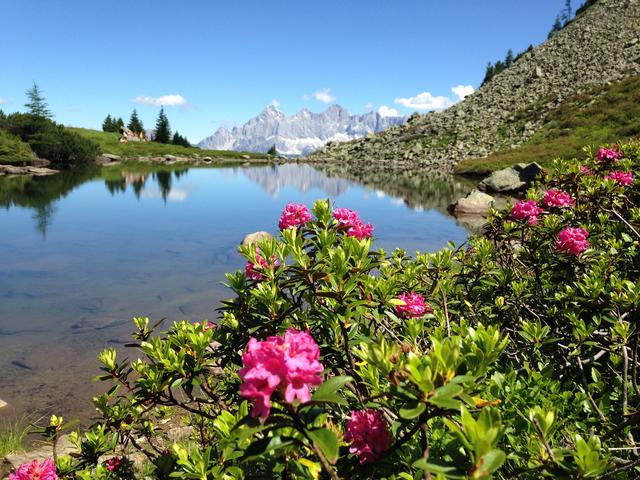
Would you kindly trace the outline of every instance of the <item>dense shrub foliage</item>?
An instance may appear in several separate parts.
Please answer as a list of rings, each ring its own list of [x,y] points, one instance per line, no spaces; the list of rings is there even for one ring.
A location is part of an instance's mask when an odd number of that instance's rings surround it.
[[[97,144],[73,132],[45,117],[29,114],[14,113],[5,117],[0,127],[12,134],[18,136],[22,141],[26,142],[38,157],[46,159],[59,166],[81,165],[94,163],[98,150]]]
[[[0,163],[12,163],[28,161],[33,158],[33,153],[29,145],[21,141],[20,138],[0,129]]]
[[[640,474],[639,437],[638,337],[640,213],[637,182],[640,147],[635,143],[588,154],[587,161],[560,161],[517,205],[492,215],[484,236],[471,239],[466,246],[410,257],[400,249],[390,254],[372,248],[371,227],[350,210],[331,210],[329,202],[318,201],[310,212],[302,205],[289,205],[280,220],[280,237],[240,248],[248,267],[227,277],[234,298],[224,303],[218,323],[181,321],[157,335],[148,318],[136,318],[132,360],[119,360],[113,348],[100,354],[104,379],[115,386],[94,401],[103,419],[84,435],[72,434],[80,454],[57,457],[58,475],[63,478],[129,478],[131,466],[126,456],[139,449],[149,460],[144,473],[159,478],[353,478],[438,479],[637,478]],[[171,442],[163,425],[171,415],[191,427],[187,438]],[[45,433],[53,440],[65,429],[55,417]],[[614,170],[628,174],[622,181],[610,175]]]

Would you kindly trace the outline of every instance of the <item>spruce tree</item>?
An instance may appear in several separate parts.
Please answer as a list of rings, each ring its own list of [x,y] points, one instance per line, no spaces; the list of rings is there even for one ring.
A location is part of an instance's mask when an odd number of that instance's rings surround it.
[[[154,140],[159,143],[167,143],[167,144],[171,142],[171,131],[170,127],[169,122],[164,112],[163,106],[161,109],[156,122],[155,135]]]
[[[176,145],[179,145],[185,147],[189,147],[191,146],[186,137],[182,136],[176,131],[174,135],[173,136],[172,143]]]
[[[560,16],[561,15],[558,15],[551,30],[548,35],[548,39],[549,39],[559,32],[562,28],[562,22]]]
[[[113,132],[114,130],[114,122],[110,114],[109,113],[103,122],[102,126],[102,130],[105,132]]]
[[[508,68],[512,65],[514,61],[514,57],[512,49],[509,49],[505,58],[505,62],[506,68]]]
[[[277,151],[276,146],[274,143],[270,148],[267,153],[270,155],[277,155]]]
[[[125,125],[123,120],[120,116],[114,123],[114,131],[118,133],[120,133],[122,128],[124,128],[124,124]]]
[[[144,128],[142,123],[139,118],[136,110],[134,109],[131,115],[130,120],[127,126],[132,132],[137,133],[135,134],[144,132]]]
[[[24,106],[28,109],[30,114],[41,117],[50,118],[53,116],[51,111],[49,109],[42,92],[34,81],[32,87],[25,92],[29,100]]]

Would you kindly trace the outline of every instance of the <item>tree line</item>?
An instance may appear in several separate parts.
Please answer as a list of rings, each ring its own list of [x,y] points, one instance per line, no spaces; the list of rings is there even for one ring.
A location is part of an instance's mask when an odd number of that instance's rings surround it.
[[[172,135],[170,124],[163,107],[161,107],[152,136],[152,140],[159,143],[179,145],[186,147],[190,147],[191,145],[185,136],[180,135],[177,131]],[[108,114],[102,125],[102,130],[106,132],[111,132],[120,133],[125,126],[123,119],[120,117],[117,118]],[[135,134],[145,134],[144,126],[137,113],[136,109],[134,109],[126,126],[130,130]]]

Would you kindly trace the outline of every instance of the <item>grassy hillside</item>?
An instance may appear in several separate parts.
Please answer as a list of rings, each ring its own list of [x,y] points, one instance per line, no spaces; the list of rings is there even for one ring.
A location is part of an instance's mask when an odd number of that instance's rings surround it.
[[[88,129],[78,128],[70,128],[68,129],[92,140],[98,144],[100,149],[100,153],[105,153],[128,157],[141,156],[160,156],[165,155],[188,156],[195,154],[202,156],[209,156],[213,158],[236,158],[240,159],[244,155],[249,155],[253,158],[270,158],[270,155],[257,153],[214,150],[204,150],[194,147],[183,147],[178,145],[164,144],[153,142],[132,142],[124,144],[119,143],[119,134]]]
[[[517,149],[500,151],[485,158],[466,160],[455,166],[456,173],[465,174],[487,174],[494,170],[518,163],[535,161],[544,165],[550,163],[551,159],[558,157],[571,158],[579,156],[584,145],[596,145],[621,141],[640,136],[640,76],[635,76],[624,81],[580,95],[571,98],[547,116],[545,124],[529,141]],[[517,121],[523,125],[537,114],[535,110],[520,115]]]

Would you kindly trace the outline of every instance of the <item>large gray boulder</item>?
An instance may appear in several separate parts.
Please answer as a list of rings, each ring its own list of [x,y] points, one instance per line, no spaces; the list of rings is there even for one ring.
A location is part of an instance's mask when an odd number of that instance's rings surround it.
[[[481,181],[478,187],[480,190],[500,193],[513,193],[525,190],[529,187],[542,170],[541,166],[535,162],[530,164],[522,163],[500,170],[494,172],[488,177]]]
[[[449,207],[449,209],[455,216],[464,215],[476,215],[483,216],[487,215],[489,211],[495,203],[495,198],[478,190],[474,189],[465,197],[458,200]]]

